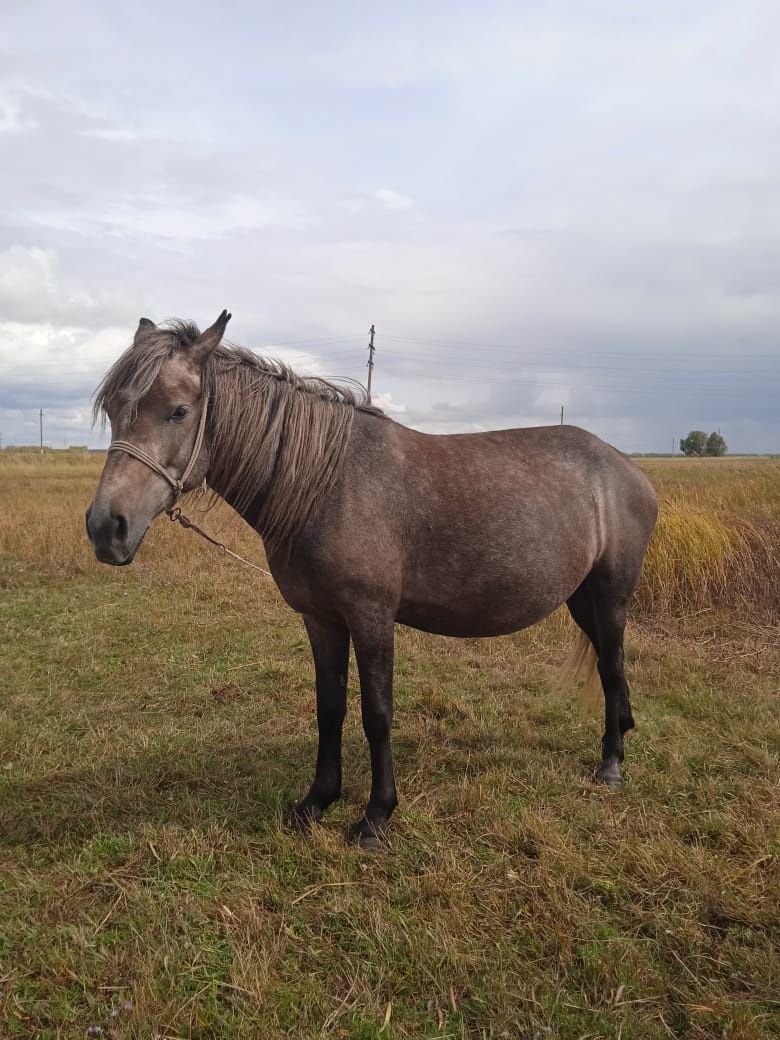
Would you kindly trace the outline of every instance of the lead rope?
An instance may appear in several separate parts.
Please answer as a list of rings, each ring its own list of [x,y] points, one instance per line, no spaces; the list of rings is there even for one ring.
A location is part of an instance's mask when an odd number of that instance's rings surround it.
[[[175,478],[149,454],[130,442],[120,440],[111,442],[108,448],[108,453],[113,450],[125,452],[145,464],[169,483],[173,487],[175,494],[174,503],[164,511],[172,522],[178,522],[183,528],[192,530],[217,548],[224,554],[228,555],[252,569],[267,576],[272,577],[269,571],[251,562],[229,548],[224,544],[211,536],[183,513],[177,504],[184,491],[184,486],[194,466],[201,449],[204,437],[208,407],[208,397],[205,397],[195,441],[189,461],[181,477]],[[206,484],[205,477],[198,491],[199,496],[205,493]]]
[[[229,548],[224,544],[211,536],[183,513],[178,506],[165,511],[172,522],[178,522],[183,528],[191,530],[202,537],[221,551],[254,570],[272,578],[271,572],[251,562]],[[201,494],[205,492],[205,481],[199,492]]]

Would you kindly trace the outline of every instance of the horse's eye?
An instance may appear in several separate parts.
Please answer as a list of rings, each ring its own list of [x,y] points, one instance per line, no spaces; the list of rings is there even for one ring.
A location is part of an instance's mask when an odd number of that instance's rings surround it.
[[[189,411],[189,406],[181,405],[176,408],[172,413],[170,417],[170,421],[179,422],[185,418]]]

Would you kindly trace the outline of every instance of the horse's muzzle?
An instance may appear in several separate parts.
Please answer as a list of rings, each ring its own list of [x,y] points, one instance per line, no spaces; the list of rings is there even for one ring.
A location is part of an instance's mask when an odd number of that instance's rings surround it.
[[[109,510],[97,508],[94,502],[86,511],[86,528],[88,537],[99,561],[114,566],[123,566],[132,562],[138,546],[138,541],[132,546],[128,544],[129,525],[126,517],[121,514],[114,514]]]

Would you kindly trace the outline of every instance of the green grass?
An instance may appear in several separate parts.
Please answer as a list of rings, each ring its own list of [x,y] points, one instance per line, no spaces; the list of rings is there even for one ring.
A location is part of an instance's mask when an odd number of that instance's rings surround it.
[[[780,1032],[778,939],[780,819],[778,815],[780,658],[777,626],[761,614],[649,615],[632,627],[627,649],[638,727],[627,743],[626,790],[610,795],[589,780],[598,755],[600,720],[549,694],[549,677],[573,633],[561,616],[518,636],[495,640],[446,640],[398,629],[395,746],[401,804],[393,822],[391,852],[373,857],[345,844],[345,828],[360,812],[368,790],[368,758],[354,692],[345,733],[345,798],[308,839],[291,834],[281,824],[283,809],[307,788],[316,748],[312,672],[303,626],[269,583],[221,558],[185,532],[159,520],[134,567],[117,572],[94,564],[82,533],[83,515],[100,467],[94,460],[64,475],[48,466],[0,471],[0,1037],[72,1038],[95,1026],[112,1038],[454,1038],[773,1038]],[[218,512],[208,521],[257,558],[259,546],[238,522]]]

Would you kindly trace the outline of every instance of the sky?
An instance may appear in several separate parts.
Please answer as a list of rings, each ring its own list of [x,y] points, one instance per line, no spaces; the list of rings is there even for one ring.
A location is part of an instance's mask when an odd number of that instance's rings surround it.
[[[604,0],[352,3],[136,0],[123,6],[83,0],[0,0],[0,433],[3,445],[37,443],[41,407],[46,444],[106,444],[107,436],[91,426],[90,397],[105,371],[131,340],[139,318],[191,317],[204,328],[228,307],[230,340],[290,362],[302,373],[365,381],[369,325],[376,324],[375,398],[396,420],[436,434],[551,423],[564,419],[592,430],[626,451],[667,451],[691,429],[721,430],[732,452],[780,452],[780,61],[780,7],[775,0],[659,0],[652,4]]]

